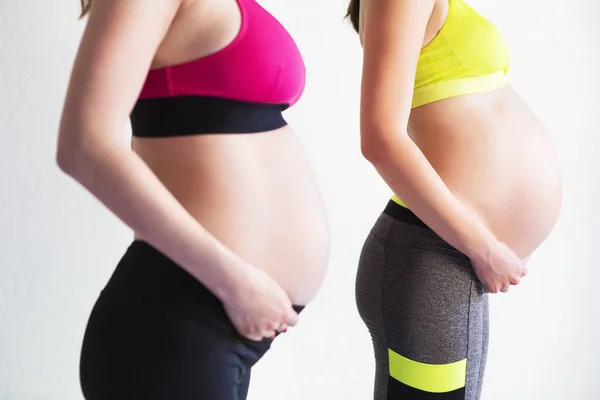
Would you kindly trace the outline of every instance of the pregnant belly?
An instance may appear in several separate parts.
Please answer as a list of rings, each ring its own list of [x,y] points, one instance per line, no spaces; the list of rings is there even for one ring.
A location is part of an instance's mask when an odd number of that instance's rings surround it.
[[[529,109],[508,86],[498,92],[471,97],[467,96],[445,105],[443,123],[427,122],[413,138],[446,184],[462,203],[473,209],[499,240],[505,243],[523,258],[529,256],[547,237],[556,223],[561,205],[561,186],[556,152],[549,134]]]
[[[280,284],[295,305],[306,305],[313,299],[321,285],[327,265],[328,253],[328,234],[326,222],[319,204],[313,203],[306,193],[282,189],[278,195],[264,196],[258,186],[256,191],[240,196],[232,197],[225,201],[213,202],[209,200],[189,199],[182,202],[188,211],[210,232],[229,248],[253,266],[264,270]]]
[[[267,272],[281,284],[295,304],[305,305],[314,297],[322,282],[328,259],[328,232],[323,203],[316,181],[298,141],[289,126],[275,131],[257,134],[235,135],[206,135],[148,141],[138,140],[134,147],[165,185],[191,214],[215,237],[250,264]]]

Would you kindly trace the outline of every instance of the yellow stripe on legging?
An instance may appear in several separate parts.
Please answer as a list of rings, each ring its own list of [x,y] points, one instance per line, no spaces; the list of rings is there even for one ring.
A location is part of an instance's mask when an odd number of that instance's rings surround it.
[[[393,195],[391,199],[396,203],[403,207],[408,208],[405,204],[398,196],[394,195]]]
[[[388,348],[389,358],[389,370],[390,376],[404,384],[423,391],[435,393],[441,393],[448,392],[462,388],[466,385],[466,372],[467,358],[457,362],[446,364],[426,364],[413,361],[396,353],[392,350]]]

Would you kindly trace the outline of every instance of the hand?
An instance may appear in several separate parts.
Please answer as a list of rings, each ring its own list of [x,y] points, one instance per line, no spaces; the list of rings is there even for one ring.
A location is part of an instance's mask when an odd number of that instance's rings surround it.
[[[527,274],[526,261],[520,259],[508,246],[496,240],[488,249],[488,253],[486,257],[470,257],[477,276],[483,284],[486,291],[490,293],[498,293],[499,291],[506,293],[511,285],[518,285],[522,277]]]
[[[277,332],[282,332],[289,326],[295,326],[298,321],[298,315],[292,307],[292,303],[287,294],[276,281],[269,276],[265,271],[255,268],[249,268],[249,274],[245,278],[224,302],[225,309],[230,319],[240,334],[250,340],[261,341],[265,338],[273,338]]]

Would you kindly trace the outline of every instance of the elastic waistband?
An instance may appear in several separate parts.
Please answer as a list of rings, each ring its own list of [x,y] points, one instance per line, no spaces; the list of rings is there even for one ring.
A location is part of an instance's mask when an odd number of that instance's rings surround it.
[[[422,227],[430,230],[432,229],[428,226],[421,220],[411,211],[407,208],[399,204],[393,200],[390,200],[384,209],[383,213],[391,217],[396,220],[405,222],[413,225]]]
[[[185,295],[192,295],[194,299],[201,300],[205,303],[219,304],[219,300],[208,288],[189,274],[170,259],[152,246],[142,240],[135,240],[129,246],[119,262],[104,290],[111,293],[122,293],[133,292],[139,295],[166,298],[164,299]]]
[[[465,260],[470,261],[467,256],[446,242],[412,212],[408,208],[404,207],[392,200],[389,200],[382,214],[386,215],[396,221],[402,222],[413,226],[426,229],[418,231],[402,229],[395,230],[395,236],[397,241],[396,246],[405,247],[411,247],[428,248],[438,252],[448,254]],[[384,236],[389,234],[389,226],[386,230]]]
[[[104,290],[109,293],[117,294],[122,293],[129,295],[133,292],[141,296],[148,296],[165,299],[167,301],[177,298],[211,307],[222,309],[222,302],[203,284],[165,255],[146,242],[139,240],[135,240],[130,245],[118,264]],[[295,312],[300,312],[305,306],[294,305]]]

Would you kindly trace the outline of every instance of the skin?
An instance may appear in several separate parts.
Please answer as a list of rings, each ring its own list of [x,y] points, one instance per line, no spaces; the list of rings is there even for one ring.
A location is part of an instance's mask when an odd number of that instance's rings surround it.
[[[561,205],[561,187],[556,153],[548,133],[510,85],[487,93],[459,96],[434,102],[411,110],[415,73],[420,50],[434,38],[444,24],[448,11],[448,0],[361,0],[360,35],[364,50],[361,104],[361,143],[363,153],[393,190],[409,208],[445,240],[469,257],[478,276],[489,293],[507,292],[510,285],[516,285],[526,273],[525,261],[548,235],[556,222]]]
[[[193,60],[222,49],[238,34],[241,19],[236,0],[102,0],[94,2],[73,69],[61,121],[56,156],[59,167],[87,189],[135,232],[135,236],[150,243],[203,283],[222,301],[231,320],[242,335],[253,340],[260,340],[297,323],[298,317],[291,304],[304,305],[314,297],[323,279],[328,257],[328,233],[323,202],[314,177],[299,143],[290,127],[254,134],[202,135],[165,138],[133,138],[131,147],[122,142],[122,133],[149,69]]]

